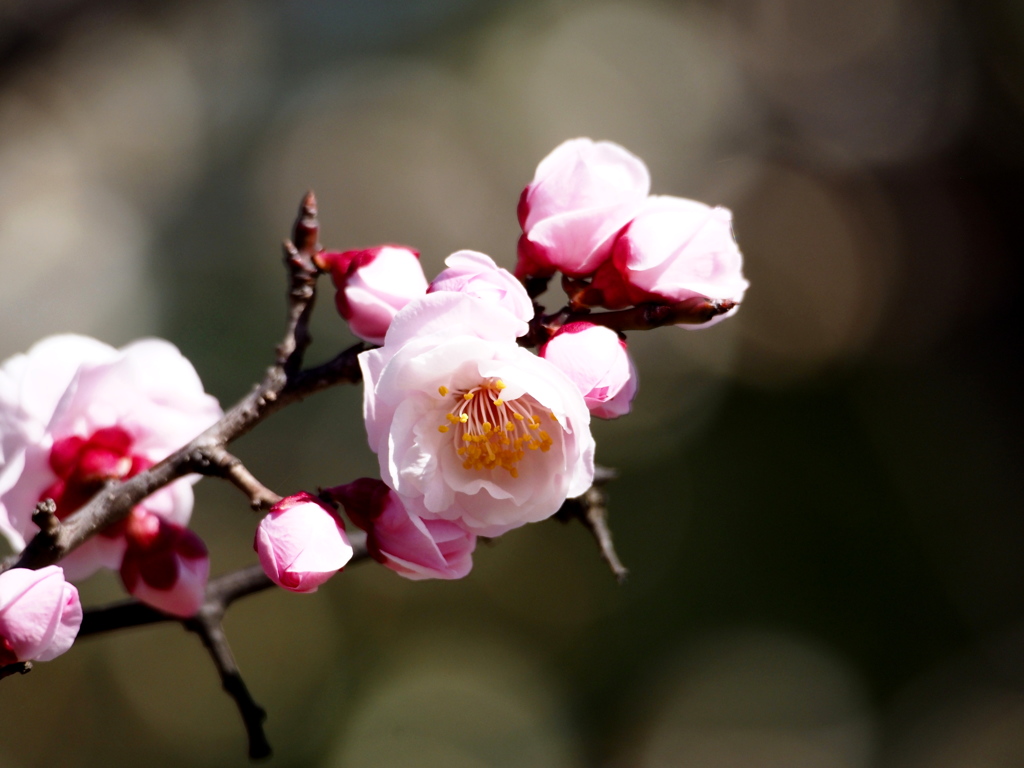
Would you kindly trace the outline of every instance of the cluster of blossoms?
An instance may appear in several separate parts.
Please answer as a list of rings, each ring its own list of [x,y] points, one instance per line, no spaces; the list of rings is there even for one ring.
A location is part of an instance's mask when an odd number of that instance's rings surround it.
[[[379,562],[409,578],[460,578],[469,571],[477,536],[493,537],[554,515],[567,498],[582,494],[594,480],[594,447],[589,418],[615,418],[626,414],[637,391],[637,374],[622,334],[588,318],[590,308],[676,307],[715,302],[721,309],[706,316],[691,312],[686,327],[708,326],[736,312],[747,286],[728,210],[678,198],[649,195],[650,179],[644,163],[615,143],[577,139],[563,143],[539,164],[533,181],[523,190],[517,211],[522,230],[514,276],[481,252],[459,251],[448,257],[445,270],[428,284],[414,249],[396,245],[317,255],[318,265],[333,276],[338,309],[358,337],[381,347],[360,354],[364,383],[364,412],[368,441],[379,459],[380,479],[363,478],[321,493],[325,500],[342,503],[350,521],[367,532],[369,551]],[[299,517],[287,542],[288,557],[263,553],[273,543],[270,535],[260,538],[262,562],[300,561],[302,539],[324,559],[333,546],[339,560],[345,548],[319,536],[301,534]],[[566,310],[546,316],[523,286],[562,272],[570,300]],[[279,584],[288,579],[306,585],[300,575],[271,574]],[[327,504],[308,498],[325,515],[333,515]],[[536,355],[524,347],[527,338],[540,345]]]
[[[294,592],[313,592],[354,556],[339,509],[366,534],[367,551],[379,562],[408,579],[460,579],[470,571],[477,537],[495,537],[526,524],[551,517],[567,499],[585,493],[595,478],[591,417],[612,419],[626,414],[637,391],[637,376],[621,327],[591,309],[671,308],[690,325],[709,325],[735,312],[747,286],[727,210],[676,198],[649,195],[649,173],[641,161],[615,144],[578,139],[562,144],[541,162],[518,204],[522,236],[514,275],[482,253],[463,250],[448,256],[445,269],[428,283],[415,250],[397,244],[344,252],[317,251],[312,260],[334,280],[337,309],[357,336],[375,347],[360,353],[367,441],[379,460],[380,478],[362,478],[312,494],[301,492],[276,502],[258,526],[254,545],[263,569],[274,583]],[[67,335],[47,339],[0,365],[0,531],[17,551],[38,531],[32,515],[40,501],[53,500],[58,520],[76,512],[110,481],[126,480],[154,465],[222,418],[221,408],[204,390],[190,363],[168,342],[144,339],[118,350],[86,337]],[[0,573],[0,664],[53,657],[69,648],[83,616],[76,589],[70,583],[104,567],[118,570],[127,591],[141,601],[174,616],[189,617],[202,605],[210,565],[204,544],[189,528],[194,477],[180,478],[143,499],[123,521],[99,532],[57,565],[34,571],[17,568]],[[549,315],[534,301],[557,271],[569,296],[565,307]],[[715,311],[686,314],[687,307],[698,305]]]

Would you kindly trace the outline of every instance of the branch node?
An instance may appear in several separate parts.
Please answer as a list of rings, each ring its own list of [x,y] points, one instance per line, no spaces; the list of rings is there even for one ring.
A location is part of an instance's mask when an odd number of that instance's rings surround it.
[[[30,660],[23,662],[16,662],[8,665],[0,666],[0,679],[17,674],[22,675],[29,673],[33,668],[33,664]]]
[[[32,515],[32,522],[38,526],[42,535],[54,541],[56,540],[60,532],[61,524],[56,515],[57,508],[54,500],[50,498],[46,498],[38,503]]]

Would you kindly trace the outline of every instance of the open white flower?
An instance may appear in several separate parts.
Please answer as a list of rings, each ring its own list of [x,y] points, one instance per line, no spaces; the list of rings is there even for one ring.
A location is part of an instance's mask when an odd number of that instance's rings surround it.
[[[453,520],[473,534],[492,536],[553,515],[566,498],[584,493],[593,480],[594,442],[589,430],[590,414],[577,386],[558,368],[517,345],[516,338],[527,325],[500,307],[463,293],[439,292],[417,299],[396,315],[382,348],[359,355],[365,382],[364,412],[370,446],[378,455],[382,479],[401,496],[421,501],[427,518]]]

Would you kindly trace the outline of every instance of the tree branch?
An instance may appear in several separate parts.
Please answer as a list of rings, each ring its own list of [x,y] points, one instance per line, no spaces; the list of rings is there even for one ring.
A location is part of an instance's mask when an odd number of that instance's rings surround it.
[[[195,617],[182,621],[183,627],[198,635],[214,661],[224,689],[235,702],[243,721],[248,736],[248,756],[253,760],[269,757],[272,751],[263,727],[267,713],[252,697],[240,673],[223,628],[223,609],[204,606]]]
[[[620,584],[624,582],[628,574],[628,570],[621,562],[615,549],[612,534],[608,523],[607,496],[603,489],[605,484],[616,477],[615,470],[603,467],[596,467],[594,484],[581,496],[566,500],[554,517],[564,523],[578,518],[591,533],[597,542],[601,555]]]
[[[0,679],[17,674],[25,675],[33,669],[33,664],[30,660],[26,662],[18,662],[0,667]]]
[[[595,313],[584,311],[574,312],[565,316],[562,324],[583,321],[607,327],[619,332],[638,330],[648,330],[669,325],[700,325],[733,309],[738,304],[730,300],[695,297],[675,304],[665,304],[645,303],[623,310]]]
[[[328,362],[308,370],[298,370],[310,339],[308,328],[309,312],[315,299],[315,283],[318,272],[311,260],[317,246],[316,200],[309,192],[302,202],[293,235],[298,245],[286,244],[286,262],[290,275],[288,326],[284,339],[278,347],[276,364],[268,369],[262,382],[230,409],[219,421],[189,443],[149,469],[125,481],[110,483],[85,505],[58,525],[39,532],[19,555],[9,557],[0,568],[0,572],[13,567],[39,568],[56,562],[101,530],[124,519],[141,500],[177,479],[193,472],[207,473],[214,467],[249,495],[251,502],[262,508],[275,494],[261,485],[240,463],[233,464],[224,447],[282,408],[322,389],[341,383],[359,383],[361,379],[357,356],[368,347],[360,342],[345,350]]]
[[[239,459],[220,446],[214,446],[202,454],[209,463],[197,468],[200,473],[206,476],[220,477],[229,481],[246,494],[254,511],[266,511],[283,498],[265,486],[249,471]]]

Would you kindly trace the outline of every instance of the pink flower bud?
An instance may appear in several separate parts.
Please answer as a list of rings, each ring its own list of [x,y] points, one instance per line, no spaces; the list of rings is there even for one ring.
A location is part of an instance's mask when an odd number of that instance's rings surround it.
[[[416,506],[415,500],[401,498],[378,479],[362,478],[349,484],[330,489],[329,493],[344,505],[347,514],[354,524],[367,532],[367,547],[373,557],[390,569],[410,580],[437,579],[456,579],[464,577],[472,568],[472,556],[476,543],[476,536],[467,532],[453,522],[439,519],[424,519],[425,510]],[[415,507],[420,514],[412,512]]]
[[[368,249],[321,253],[315,258],[319,267],[330,272],[336,290],[336,305],[339,312],[348,322],[353,333],[361,339],[374,344],[382,344],[393,316],[410,301],[426,292],[427,282],[420,265],[418,252],[404,246],[384,245]]]
[[[186,617],[194,615],[203,603],[209,571],[208,548],[194,532],[136,507],[129,518],[126,533],[127,546],[120,570],[122,580],[128,592],[144,603],[172,615]]]
[[[83,614],[77,589],[65,581],[63,571],[59,566],[52,565],[36,570],[16,568],[0,574],[0,666],[28,660],[48,661],[64,653],[71,647],[81,625]]]
[[[740,302],[749,283],[742,275],[742,257],[731,231],[731,211],[721,207],[712,208],[700,202],[667,196],[653,196],[621,233],[614,244],[611,262],[604,265],[595,278],[593,287],[603,293],[603,305],[614,308],[645,302],[676,303],[695,298],[720,299]],[[703,325],[709,325],[735,313],[734,309]]]
[[[579,388],[592,415],[602,418],[612,419],[628,413],[638,385],[637,373],[627,351],[625,342],[612,330],[586,322],[576,322],[564,326],[540,349],[540,355],[565,373]]]
[[[519,243],[519,262],[515,273],[520,277],[536,274],[551,274],[557,270],[578,277],[591,275],[609,256],[613,237],[632,217],[649,192],[650,178],[644,162],[613,142],[594,142],[586,137],[565,142],[555,149],[538,165],[534,179],[524,190],[519,201],[518,216],[523,233]]]
[[[265,573],[276,584],[295,593],[311,593],[335,574],[351,559],[353,552],[342,523],[331,509],[309,493],[301,492],[286,498],[275,504],[259,524],[254,545]]]
[[[489,256],[475,251],[463,250],[452,254],[444,261],[448,268],[440,273],[429,286],[427,293],[446,291],[462,292],[501,307],[525,323],[529,323],[534,317],[533,304],[521,282],[506,270],[497,266]],[[523,334],[528,329],[524,327]]]

